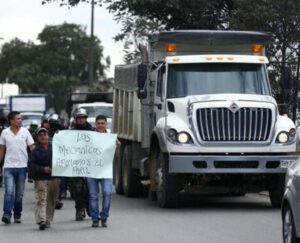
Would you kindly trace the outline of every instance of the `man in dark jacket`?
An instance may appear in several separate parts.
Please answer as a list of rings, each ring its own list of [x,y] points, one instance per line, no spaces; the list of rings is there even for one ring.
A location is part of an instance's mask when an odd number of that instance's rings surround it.
[[[63,130],[63,127],[60,125],[59,118],[58,114],[53,113],[55,114],[50,115],[48,119],[48,129],[47,127],[49,137],[49,141],[52,142],[54,135],[60,131],[61,130]],[[61,198],[62,193],[66,193],[66,180],[68,180],[64,177],[61,177],[60,180],[60,189],[59,196],[56,201],[56,205],[55,207],[56,209],[60,209],[63,207],[62,196]],[[47,126],[45,122],[43,125],[43,126]]]
[[[89,215],[88,200],[88,194],[87,183],[86,178],[82,177],[75,177],[73,178],[72,179],[72,185],[74,194],[75,202],[76,213],[75,217],[76,221],[81,221],[84,219],[85,215],[85,208],[87,211]],[[74,119],[75,123],[73,129],[74,130],[84,130],[93,131],[93,127],[87,122],[87,118],[88,116],[86,110],[82,108],[77,109],[74,114]]]
[[[37,135],[37,145],[34,150],[30,153],[28,165],[29,169],[29,173],[31,177],[35,180],[35,194],[36,198],[35,217],[36,222],[39,226],[39,230],[45,230],[45,228],[50,227],[50,223],[53,219],[55,208],[56,201],[58,197],[59,189],[59,179],[51,177],[52,159],[52,146],[49,142],[49,137],[47,128],[39,128],[36,133]]]

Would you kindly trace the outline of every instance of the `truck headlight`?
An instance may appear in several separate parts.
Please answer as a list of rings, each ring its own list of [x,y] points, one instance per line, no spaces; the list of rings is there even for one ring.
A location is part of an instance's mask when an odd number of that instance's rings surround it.
[[[190,135],[186,132],[177,132],[175,129],[171,128],[167,130],[167,136],[169,141],[174,144],[193,144],[193,141]]]
[[[296,134],[296,129],[295,128],[291,128],[289,131],[289,136],[294,137]]]
[[[278,142],[281,143],[287,143],[289,139],[289,136],[287,132],[280,132],[277,137]]]
[[[177,131],[174,129],[170,129],[167,131],[167,135],[168,137],[171,141],[176,143],[177,137],[176,139],[177,135]]]
[[[178,142],[183,143],[183,144],[188,143],[189,139],[189,135],[188,134],[184,132],[180,132],[177,137]]]

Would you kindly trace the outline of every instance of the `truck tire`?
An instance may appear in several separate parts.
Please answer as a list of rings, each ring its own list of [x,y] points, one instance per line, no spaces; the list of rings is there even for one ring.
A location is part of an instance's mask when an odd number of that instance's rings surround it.
[[[178,207],[179,203],[179,194],[178,190],[179,186],[179,181],[177,177],[177,175],[173,175],[168,172],[169,168],[168,155],[162,152],[158,149],[157,154],[157,158],[156,183],[156,196],[159,207],[166,208],[173,208]]]
[[[113,175],[114,180],[114,184],[116,193],[119,194],[123,194],[122,176],[122,168],[121,159],[122,157],[123,145],[120,149],[120,154],[117,154],[114,159],[113,164],[113,169],[114,177]]]
[[[276,208],[280,208],[281,206],[282,199],[284,194],[285,182],[285,174],[280,174],[276,175],[272,175],[271,180],[271,182],[269,190],[269,195],[272,207]]]
[[[122,167],[123,171],[122,172],[122,178],[123,190],[124,194],[128,197],[136,197],[141,195],[142,191],[141,177],[138,173],[138,171],[132,168],[132,147],[129,143],[128,145],[125,145],[123,154],[122,159]]]

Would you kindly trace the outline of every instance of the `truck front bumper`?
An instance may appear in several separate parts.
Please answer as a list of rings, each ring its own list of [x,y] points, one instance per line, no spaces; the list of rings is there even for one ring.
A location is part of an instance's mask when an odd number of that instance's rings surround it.
[[[288,155],[256,155],[205,155],[183,154],[169,154],[169,173],[207,174],[211,174],[220,173],[232,174],[253,173],[257,174],[272,173],[285,173],[290,164],[296,163],[300,156],[300,155],[296,154]]]

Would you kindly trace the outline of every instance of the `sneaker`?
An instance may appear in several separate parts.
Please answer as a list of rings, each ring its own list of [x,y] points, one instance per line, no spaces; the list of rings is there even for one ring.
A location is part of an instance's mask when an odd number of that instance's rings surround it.
[[[21,223],[21,218],[14,218],[14,223]]]
[[[107,219],[102,219],[101,222],[101,227],[107,227]]]
[[[50,221],[46,221],[46,228],[50,228],[51,226],[51,225]]]
[[[6,224],[10,224],[10,216],[3,215],[2,219],[2,223],[3,222]]]
[[[43,220],[43,222],[40,222],[39,225],[39,230],[45,230],[46,228],[46,224]]]
[[[99,227],[99,221],[93,221],[92,226],[93,227]]]
[[[83,221],[84,217],[85,217],[85,213],[83,209],[81,210],[77,210],[76,213],[76,218],[75,216],[76,220],[77,221]]]
[[[88,207],[84,210],[86,211],[86,215],[91,218],[90,212]]]

